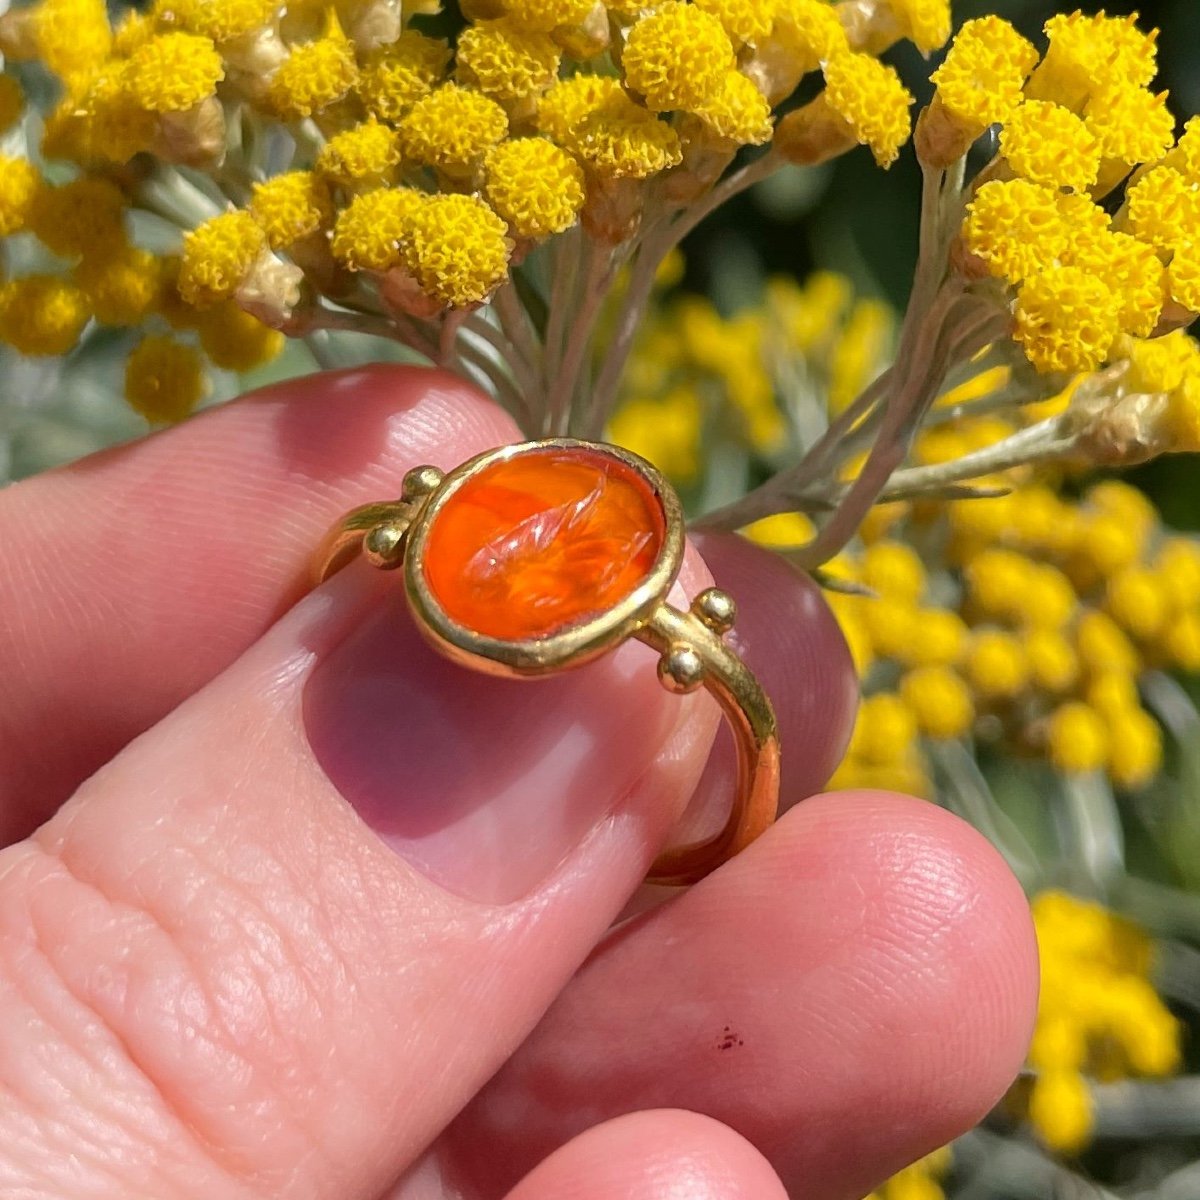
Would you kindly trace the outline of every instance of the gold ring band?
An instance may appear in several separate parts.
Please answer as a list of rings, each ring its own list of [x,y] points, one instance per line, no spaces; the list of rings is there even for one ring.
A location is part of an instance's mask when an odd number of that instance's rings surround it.
[[[686,693],[703,686],[715,697],[733,732],[737,749],[737,784],[728,819],[716,836],[665,851],[652,865],[647,882],[671,885],[692,884],[743,849],[775,821],[779,784],[779,737],[772,705],[750,670],[723,640],[735,620],[735,601],[719,588],[705,589],[684,612],[665,601],[683,562],[684,530],[681,506],[672,488],[648,462],[615,446],[557,437],[487,451],[447,473],[425,465],[407,472],[399,500],[360,505],[331,527],[313,558],[314,583],[320,583],[360,555],[382,570],[403,568],[408,602],[421,632],[442,654],[493,676],[530,677],[582,665],[634,636],[659,652],[658,677],[671,692]]]

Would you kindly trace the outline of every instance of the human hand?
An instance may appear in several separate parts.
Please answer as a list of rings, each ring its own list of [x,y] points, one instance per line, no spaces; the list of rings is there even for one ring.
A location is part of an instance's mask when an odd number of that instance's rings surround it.
[[[295,381],[0,494],[0,837],[0,1017],[0,1195],[6,1197],[398,1200],[568,1197],[852,1200],[901,1165],[967,1128],[995,1102],[1020,1063],[1032,1017],[1037,972],[1028,916],[1017,885],[981,837],[933,805],[881,793],[812,797],[703,883],[608,933],[697,787],[717,720],[706,695],[671,696],[657,684],[650,651],[634,642],[587,668],[530,684],[493,680],[448,663],[426,648],[404,615],[395,578],[356,565],[290,609],[319,536],[346,507],[393,493],[404,470],[426,460],[445,467],[518,435],[500,411],[445,375],[384,367]],[[783,807],[813,792],[833,769],[853,712],[849,658],[814,588],[775,559],[735,539],[709,539],[684,565],[688,595],[715,579],[738,598],[740,647],[776,704],[784,749]],[[692,810],[729,803],[728,761],[715,753]]]

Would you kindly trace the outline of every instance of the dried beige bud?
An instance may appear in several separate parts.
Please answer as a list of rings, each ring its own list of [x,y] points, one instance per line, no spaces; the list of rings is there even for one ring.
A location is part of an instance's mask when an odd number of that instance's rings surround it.
[[[158,114],[154,149],[157,156],[165,161],[182,165],[211,167],[223,159],[226,147],[226,127],[223,107],[215,96],[209,96],[189,109]]]

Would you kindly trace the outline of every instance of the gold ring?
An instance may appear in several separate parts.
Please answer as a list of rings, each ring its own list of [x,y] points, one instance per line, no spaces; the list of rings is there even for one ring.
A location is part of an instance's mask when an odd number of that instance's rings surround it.
[[[707,588],[683,612],[665,601],[683,562],[684,526],[680,500],[660,473],[642,458],[614,446],[557,437],[506,446],[480,454],[450,472],[423,465],[406,473],[399,500],[363,505],[346,514],[327,534],[314,559],[315,582],[322,582],[361,553],[372,565],[385,570],[404,567],[406,594],[418,626],[433,646],[453,660],[494,675],[528,678],[582,665],[633,636],[659,652],[658,677],[670,692],[687,693],[703,686],[716,698],[734,733],[737,749],[737,786],[729,817],[716,837],[665,851],[651,867],[648,882],[683,886],[697,881],[748,845],[775,820],[779,782],[779,741],[773,706],[747,666],[722,640],[735,621],[735,601],[721,589]]]

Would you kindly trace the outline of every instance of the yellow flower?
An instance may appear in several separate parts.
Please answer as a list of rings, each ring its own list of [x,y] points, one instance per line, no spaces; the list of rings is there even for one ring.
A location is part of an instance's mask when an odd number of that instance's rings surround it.
[[[266,325],[231,301],[226,301],[202,313],[197,328],[202,348],[213,364],[222,369],[240,372],[246,372],[264,364],[278,356],[285,344],[284,335]]]
[[[416,162],[436,167],[455,178],[469,175],[491,147],[502,141],[508,131],[508,119],[501,105],[481,93],[452,83],[444,85],[415,103],[399,125],[404,155]]]
[[[338,216],[331,237],[331,252],[338,261],[352,270],[386,270],[401,261],[400,241],[407,235],[412,218],[428,198],[422,193],[411,188],[386,188],[357,195]]]
[[[630,400],[618,410],[610,425],[611,440],[645,457],[673,480],[681,484],[692,482],[699,474],[701,459],[700,437],[702,413],[699,398],[694,388],[683,386],[672,389],[660,398]]]
[[[220,56],[210,38],[180,32],[157,35],[134,51],[128,62],[126,80],[131,96],[142,109],[161,113],[187,110],[215,92],[216,86],[224,77],[224,67]]]
[[[883,368],[892,340],[895,321],[891,308],[881,301],[866,297],[855,304],[832,351],[829,366],[830,378],[828,400],[830,412],[836,415],[843,411]]]
[[[131,407],[152,423],[175,423],[187,417],[204,397],[207,382],[201,355],[196,349],[167,336],[150,334],[142,338],[128,358],[125,371],[125,395]]]
[[[19,232],[26,227],[33,206],[41,191],[42,185],[41,177],[36,167],[26,159],[0,155],[0,238]]]
[[[1058,707],[1050,717],[1047,728],[1047,750],[1051,763],[1059,770],[1067,774],[1086,773],[1103,768],[1108,761],[1109,743],[1107,728],[1104,721],[1094,709],[1080,702],[1071,702]]]
[[[735,44],[753,43],[770,35],[776,17],[777,7],[773,0],[695,0],[695,6],[716,17]]]
[[[1170,250],[1177,245],[1186,243],[1200,235],[1200,186],[1169,167],[1157,167],[1148,171],[1129,187],[1127,194],[1127,220],[1130,231],[1141,240],[1161,249]]]
[[[1035,1081],[1029,1103],[1029,1118],[1043,1141],[1051,1148],[1061,1153],[1072,1154],[1082,1149],[1089,1140],[1093,1124],[1093,1105],[1090,1091],[1082,1077],[1075,1071],[1060,1070],[1045,1072]]]
[[[1094,245],[1096,252],[1095,257],[1075,251],[1071,256],[1078,265],[1096,275],[1120,301],[1118,320],[1122,331],[1141,337],[1148,337],[1157,326],[1166,294],[1165,270],[1153,248],[1122,232],[1106,232]]]
[[[899,149],[908,138],[911,130],[909,109],[913,101],[894,70],[869,55],[852,53],[837,56],[823,66],[826,83],[824,96],[830,108],[846,122],[858,144],[869,145],[878,165],[889,167],[898,156]]]
[[[1065,625],[1075,612],[1077,597],[1070,581],[1065,574],[1049,564],[1030,563],[1021,592],[1012,597],[1011,611],[1024,627],[1058,629]]]
[[[1036,687],[1051,693],[1062,693],[1075,685],[1079,674],[1078,658],[1068,639],[1055,629],[1033,628],[1024,633],[1024,646],[1030,669],[1032,681]]]
[[[666,0],[663,4],[638,20],[630,29],[622,55],[622,67],[628,88],[644,97],[648,108],[658,111],[694,110],[709,101],[717,92],[727,71],[734,66],[733,46],[720,21],[709,12],[680,0]]]
[[[1110,617],[1098,610],[1089,610],[1080,615],[1075,628],[1075,641],[1081,664],[1092,674],[1111,672],[1134,676],[1140,668],[1140,657],[1127,637]]]
[[[849,47],[845,31],[837,16],[837,9],[821,0],[778,0],[777,13],[770,40],[777,43],[792,63],[797,77],[814,69],[838,54],[847,52]]]
[[[333,215],[332,203],[326,184],[310,171],[291,171],[268,179],[255,185],[248,210],[266,235],[269,245],[274,249],[283,249],[327,226]]]
[[[197,308],[205,308],[232,297],[244,281],[252,267],[267,248],[267,236],[249,211],[233,210],[210,219],[185,235],[178,284],[180,294],[186,302]]]
[[[971,600],[985,616],[1000,617],[1015,615],[1019,596],[1028,582],[1032,572],[1032,565],[1027,558],[1009,550],[997,548],[983,551],[975,556],[966,568],[965,579]],[[993,502],[970,501],[968,506],[973,510],[989,508]]]
[[[864,602],[858,611],[875,653],[880,657],[901,660],[912,644],[920,617],[918,610],[912,603],[888,598],[879,598]]]
[[[291,47],[290,55],[277,69],[267,89],[267,98],[272,108],[285,120],[294,120],[310,116],[341,99],[356,86],[358,75],[354,45],[344,34],[331,8],[324,35],[316,40]]]
[[[907,544],[895,541],[880,541],[869,547],[862,556],[862,581],[867,587],[885,597],[914,603],[920,599],[925,589],[925,571],[919,555]]]
[[[966,248],[983,263],[989,273],[1015,284],[1047,267],[1064,252],[1067,245],[1067,231],[1061,218],[1054,191],[1027,180],[1016,179],[1005,181],[995,180],[984,183],[969,204],[962,237]]]
[[[628,100],[615,77],[586,74],[578,74],[555,84],[539,98],[536,119],[538,130],[563,146],[570,146],[575,139],[575,131],[587,117],[618,97]]]
[[[910,40],[925,54],[944,46],[950,35],[951,25],[950,0],[884,0],[884,7],[891,17],[900,36]]]
[[[1088,129],[1098,139],[1102,156],[1128,166],[1138,163],[1157,160],[1174,145],[1174,118],[1167,106],[1167,93],[1154,94],[1147,89],[1117,85],[1098,87],[1089,102],[1085,112]]]
[[[916,667],[946,667],[956,665],[962,660],[968,643],[969,632],[965,623],[957,613],[946,609],[925,609],[920,612],[908,643],[900,647],[899,658],[906,664]]]
[[[585,197],[583,170],[572,156],[549,141],[541,138],[524,138],[502,142],[490,151],[485,160],[485,194],[492,207],[509,225],[512,232],[521,237],[540,238],[562,231],[574,224]]]
[[[964,670],[972,687],[980,696],[987,698],[1008,699],[1023,691],[1029,680],[1029,664],[1021,643],[1014,635],[998,630],[985,630],[974,633],[968,648]]]
[[[112,49],[115,57],[126,58],[141,46],[151,40],[159,31],[158,16],[153,12],[142,12],[135,9],[127,9],[114,30]]]
[[[848,753],[870,764],[885,765],[903,761],[912,748],[918,733],[916,719],[911,709],[900,697],[892,693],[880,692],[864,698],[860,706]]]
[[[30,275],[0,285],[0,341],[29,356],[62,356],[74,347],[90,315],[85,297],[79,288],[60,278],[47,275]]]
[[[1087,516],[1080,523],[1073,548],[1073,565],[1081,565],[1091,569],[1083,571],[1085,575],[1107,576],[1131,564],[1138,558],[1146,532],[1126,515],[1101,511]]]
[[[1042,968],[1042,985],[1030,1062],[1040,1073],[1030,1099],[1029,1118],[1044,1142],[1066,1153],[1080,1150],[1091,1134],[1091,1101],[1082,1072],[1111,1080],[1131,1074],[1163,1075],[1179,1069],[1179,1025],[1156,994],[1149,980],[1154,948],[1143,930],[1100,906],[1055,890],[1036,895],[1032,907]],[[1135,709],[1125,714],[1139,728],[1145,715]],[[1142,728],[1141,733],[1153,739],[1158,735]],[[1122,714],[1111,714],[1114,727]]]
[[[209,38],[218,43],[246,36],[272,24],[280,7],[279,0],[173,0],[172,9],[180,24],[189,31]]]
[[[968,687],[957,673],[945,666],[925,666],[904,673],[900,683],[900,694],[915,716],[918,728],[927,736],[938,739],[959,738],[970,732],[974,717],[974,707]]]
[[[760,519],[745,528],[742,533],[760,545],[775,549],[793,549],[810,541],[816,532],[810,519],[802,513],[791,512],[774,514]]]
[[[68,258],[77,258],[100,247],[110,246],[125,241],[124,224],[127,201],[122,192],[113,184],[102,178],[85,176],[58,187],[43,189],[28,216],[29,226],[39,239],[56,254]]]
[[[158,124],[156,115],[139,104],[129,84],[128,70],[103,69],[95,75],[77,105],[68,104],[70,115],[65,124],[76,124],[79,136],[78,153],[65,156],[87,159],[98,158],[124,164],[135,154],[152,146]],[[50,129],[43,138],[43,153],[49,153],[47,145],[50,135]]]
[[[1164,165],[1171,167],[1194,179],[1200,178],[1200,117],[1194,116],[1185,123],[1185,128],[1176,145],[1163,160]]]
[[[315,164],[315,172],[329,181],[351,189],[379,187],[393,182],[401,160],[399,136],[395,130],[373,118],[336,134],[320,149]]]
[[[1014,314],[1016,323],[1014,337],[1037,370],[1044,372],[1075,372],[1096,370],[1104,361],[1118,333],[1122,302],[1101,280],[1077,267],[1062,266],[1049,268],[1025,280],[1020,289]]]
[[[482,21],[470,26],[460,34],[457,45],[456,60],[461,78],[503,103],[510,103],[544,91],[557,79],[561,51],[548,35],[523,28],[510,19]]]
[[[773,126],[770,105],[753,81],[735,68],[725,72],[720,88],[708,101],[693,110],[718,137],[744,145],[765,143],[771,139]]]
[[[1200,449],[1200,379],[1193,377],[1185,380],[1178,389],[1169,394],[1167,409],[1163,423],[1163,433],[1167,440],[1167,449],[1171,452],[1194,452]]]
[[[118,326],[130,326],[138,324],[157,302],[161,288],[161,270],[159,260],[146,250],[126,245],[117,245],[86,256],[73,273],[74,279],[82,290],[95,317],[100,323]]]
[[[1030,81],[1028,92],[1031,98],[1053,100],[1078,110],[1096,86],[1108,83],[1137,87],[1148,84],[1156,72],[1156,54],[1153,36],[1138,31],[1134,18],[1110,18],[1103,15],[1092,16],[1077,12],[1050,17],[1044,28],[1050,43],[1046,55]]]
[[[1200,243],[1191,243],[1177,248],[1167,270],[1167,285],[1171,298],[1184,308],[1193,312],[1200,311]]]
[[[12,74],[0,74],[0,134],[6,132],[17,123],[24,109],[24,96],[18,81]]]
[[[1181,614],[1171,622],[1163,637],[1163,646],[1170,660],[1182,670],[1193,674],[1200,670],[1200,613],[1189,611]]]
[[[1123,788],[1131,790],[1143,787],[1157,775],[1162,765],[1162,738],[1158,722],[1138,706],[1111,713],[1108,719],[1110,749],[1107,770],[1114,783]]]
[[[1152,564],[1162,582],[1165,590],[1176,610],[1182,610],[1190,607],[1200,593],[1200,545],[1187,537],[1177,536],[1164,539]]]
[[[567,132],[562,144],[575,153],[599,176],[609,178],[645,178],[682,162],[682,147],[677,133],[669,124],[634,102],[618,88],[587,113],[578,124]]]
[[[504,7],[507,14],[516,24],[528,30],[546,33],[560,27],[578,26],[585,21],[592,9],[592,0],[506,0]]]
[[[958,32],[941,66],[930,76],[936,86],[938,101],[964,129],[972,141],[991,125],[1008,121],[1022,101],[1022,86],[1038,59],[1037,50],[1007,22],[993,15],[966,22]]]
[[[1152,639],[1158,632],[1169,615],[1169,602],[1161,581],[1151,569],[1137,565],[1130,565],[1118,571],[1109,578],[1106,585],[1106,607],[1111,616],[1135,637],[1144,640]]]
[[[483,201],[471,196],[445,194],[431,196],[414,213],[404,248],[406,266],[425,293],[447,306],[460,307],[483,301],[506,277],[511,244],[504,221]]]
[[[1084,700],[1104,717],[1110,725],[1114,714],[1120,714],[1139,707],[1138,687],[1135,678],[1123,670],[1109,670],[1105,669],[1093,675],[1084,692]]]
[[[111,53],[112,33],[104,0],[43,0],[32,9],[34,33],[38,56],[51,71],[69,84],[75,82],[89,70],[101,64]]]
[[[413,104],[432,90],[444,77],[450,56],[449,46],[443,41],[428,37],[412,29],[405,29],[397,40],[380,48],[370,55],[359,77],[358,92],[369,112],[383,121],[398,122]]]
[[[1068,109],[1051,102],[1027,101],[1007,119],[1000,135],[1000,152],[1017,175],[1051,187],[1064,187],[1082,191],[1096,182],[1100,164],[1100,144],[1082,119]]]

